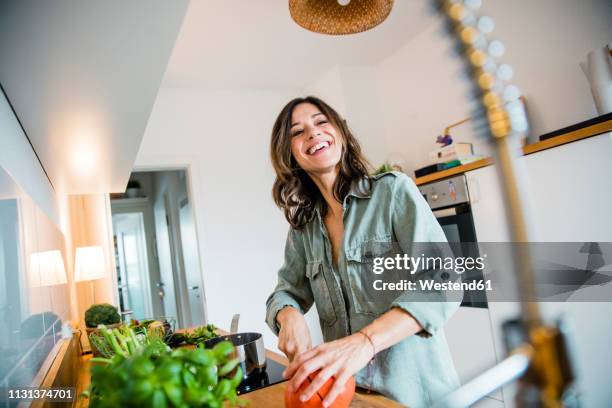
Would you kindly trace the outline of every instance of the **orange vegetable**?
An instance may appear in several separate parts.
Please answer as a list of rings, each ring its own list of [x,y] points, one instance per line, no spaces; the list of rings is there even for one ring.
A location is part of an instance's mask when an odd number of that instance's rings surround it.
[[[334,382],[334,377],[330,378],[310,399],[304,402],[299,401],[299,397],[306,389],[318,374],[318,370],[317,372],[310,374],[308,378],[303,382],[298,390],[294,393],[287,388],[285,394],[285,408],[321,408],[323,407],[322,403],[325,397],[332,387]],[[331,408],[348,408],[353,398],[355,390],[355,381],[352,376],[345,385],[344,390],[336,399],[330,407]]]

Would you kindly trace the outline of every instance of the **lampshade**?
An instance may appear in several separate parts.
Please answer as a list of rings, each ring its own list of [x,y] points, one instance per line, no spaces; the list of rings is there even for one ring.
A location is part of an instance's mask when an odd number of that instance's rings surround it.
[[[105,260],[102,246],[88,246],[86,247],[78,247],[76,251],[75,262],[75,282],[96,280],[104,278],[106,276],[105,265]]]
[[[393,0],[289,0],[289,9],[291,17],[297,24],[310,31],[324,34],[337,35],[358,33],[371,29],[384,21],[392,10]]]
[[[59,250],[50,250],[31,254],[30,259],[30,283],[31,287],[42,287],[66,284],[67,282],[65,267],[62,255]]]

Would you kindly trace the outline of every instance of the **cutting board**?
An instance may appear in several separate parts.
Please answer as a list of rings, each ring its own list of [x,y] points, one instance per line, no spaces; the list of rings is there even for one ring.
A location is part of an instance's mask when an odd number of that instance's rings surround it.
[[[284,408],[284,396],[287,382],[284,382],[252,392],[240,397],[240,399],[250,401],[249,408]],[[353,408],[399,408],[403,406],[389,399],[379,395],[369,394],[359,391],[355,395],[350,407]]]

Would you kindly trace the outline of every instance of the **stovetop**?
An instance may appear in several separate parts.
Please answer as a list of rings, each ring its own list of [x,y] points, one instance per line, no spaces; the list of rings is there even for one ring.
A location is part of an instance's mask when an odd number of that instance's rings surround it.
[[[282,374],[286,367],[266,357],[266,368],[263,372],[257,373],[253,373],[237,387],[237,394],[241,395],[269,386],[285,381]]]

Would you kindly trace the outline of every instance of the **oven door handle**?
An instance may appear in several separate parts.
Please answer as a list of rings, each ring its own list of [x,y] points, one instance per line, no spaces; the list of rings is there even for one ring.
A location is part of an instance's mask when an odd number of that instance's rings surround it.
[[[440,218],[457,215],[457,211],[455,207],[451,208],[450,208],[438,210],[434,210],[433,213],[436,218]]]

